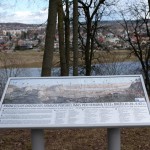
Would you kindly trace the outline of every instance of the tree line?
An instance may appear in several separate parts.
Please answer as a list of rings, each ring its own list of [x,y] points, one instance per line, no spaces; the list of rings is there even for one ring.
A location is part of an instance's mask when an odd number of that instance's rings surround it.
[[[72,50],[73,54],[73,75],[78,76],[78,69],[79,65],[78,61],[79,55],[79,48],[81,49],[84,59],[85,75],[87,76],[91,75],[93,55],[95,50],[95,44],[98,47],[102,47],[101,43],[97,42],[96,36],[100,28],[100,23],[103,16],[109,15],[113,12],[119,15],[122,20],[117,22],[122,26],[127,36],[119,36],[122,40],[130,45],[130,52],[136,56],[141,64],[146,86],[149,92],[150,90],[150,79],[149,75],[150,63],[150,33],[149,29],[150,25],[149,15],[149,8],[150,0],[146,3],[141,1],[133,4],[128,3],[128,4],[124,9],[114,7],[118,1],[96,0],[53,0],[49,0],[48,16],[46,32],[45,47],[43,59],[42,69],[41,76],[51,76],[52,62],[53,58],[54,46],[54,41],[57,24],[58,26],[59,42],[60,64],[61,72],[61,76],[69,76],[69,70],[71,60],[70,33],[72,28],[73,30]],[[143,33],[143,29],[145,34],[146,39],[145,43],[141,35]],[[133,42],[132,38],[134,34],[135,39]],[[84,36],[83,37],[82,32],[85,32]]]

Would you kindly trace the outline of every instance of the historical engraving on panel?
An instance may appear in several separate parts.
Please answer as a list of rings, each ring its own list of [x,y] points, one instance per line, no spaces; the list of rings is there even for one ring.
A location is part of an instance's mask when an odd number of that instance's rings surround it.
[[[140,76],[133,76],[129,77],[127,76],[121,77],[117,76],[119,77],[108,77],[102,78],[98,77],[88,78],[55,78],[57,79],[49,78],[40,78],[34,79],[30,78],[20,79],[11,79],[6,92],[4,99],[3,104],[26,104],[59,103],[90,103],[113,102],[134,102],[145,101],[145,98],[141,80]]]

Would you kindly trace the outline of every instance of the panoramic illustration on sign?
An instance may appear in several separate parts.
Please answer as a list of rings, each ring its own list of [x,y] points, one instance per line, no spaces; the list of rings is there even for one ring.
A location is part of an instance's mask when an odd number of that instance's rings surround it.
[[[141,75],[131,76],[105,76],[83,77],[51,77],[47,78],[43,77],[35,78],[9,78],[1,101],[0,108],[0,128],[14,127],[15,128],[32,128],[37,127],[41,128],[74,127],[91,127],[98,126],[96,127],[115,126],[131,126],[150,125],[149,101],[144,85],[143,79]]]
[[[117,102],[142,102],[146,101],[143,88],[142,83],[140,76],[135,76],[127,77],[129,76],[125,76],[123,77],[108,77],[102,78],[98,77],[88,78],[54,78],[56,79],[50,78],[24,78],[16,79],[14,78],[10,79],[10,81],[4,97],[3,104],[40,104],[63,103],[94,103]]]

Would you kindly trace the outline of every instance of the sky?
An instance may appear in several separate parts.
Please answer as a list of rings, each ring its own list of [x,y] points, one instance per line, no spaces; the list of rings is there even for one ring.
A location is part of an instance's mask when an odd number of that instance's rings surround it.
[[[135,76],[128,76],[112,77],[107,77],[103,78],[99,77],[91,78],[73,78],[55,78],[56,79],[45,78],[41,79],[41,78],[15,78],[10,79],[10,80],[9,84],[21,87],[31,86],[36,87],[36,88],[44,85],[45,86],[52,86],[57,84],[58,85],[62,84],[64,85],[81,84],[99,84],[116,84],[125,83],[129,84],[133,82],[135,82],[136,79],[139,79],[139,75]]]
[[[41,24],[45,22],[46,22],[48,13],[48,0],[6,0],[0,0],[0,23],[15,22],[31,24]]]
[[[48,15],[48,4],[49,0],[0,0],[0,23],[16,22],[30,24],[42,24],[46,22]],[[117,4],[119,8],[125,8],[126,5],[129,4],[128,0],[108,0],[110,3],[110,1],[115,2],[113,1],[118,1],[118,4]],[[115,19],[118,17],[117,14],[112,13],[112,10],[110,14],[110,16],[106,18],[107,17],[103,17],[103,20],[114,20],[115,17]],[[139,1],[146,2],[149,0],[130,0],[130,3],[136,4]],[[84,1],[86,0],[82,0]]]

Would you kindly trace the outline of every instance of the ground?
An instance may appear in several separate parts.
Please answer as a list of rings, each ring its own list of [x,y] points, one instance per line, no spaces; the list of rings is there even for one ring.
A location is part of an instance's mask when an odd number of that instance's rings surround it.
[[[44,130],[45,140],[45,150],[106,150],[107,148],[107,129],[103,129],[99,128],[93,129],[89,128],[91,129],[58,129],[60,130],[52,129],[48,129]],[[30,130],[28,129],[10,129],[6,130],[2,129],[1,131],[0,129],[0,149],[3,150],[31,150],[31,139]],[[121,150],[149,150],[150,148],[150,128],[126,128],[121,129]]]

